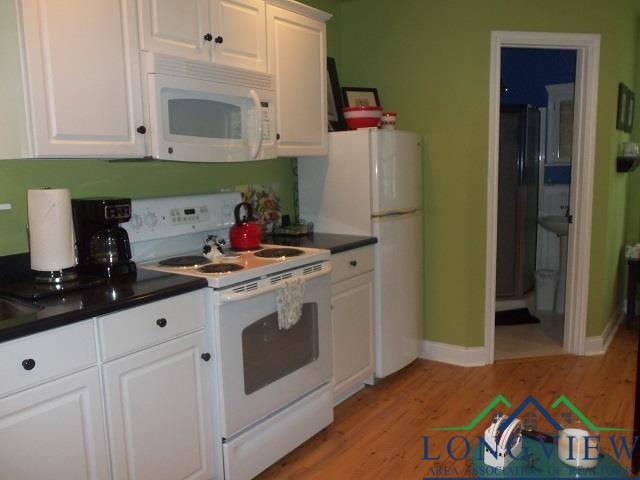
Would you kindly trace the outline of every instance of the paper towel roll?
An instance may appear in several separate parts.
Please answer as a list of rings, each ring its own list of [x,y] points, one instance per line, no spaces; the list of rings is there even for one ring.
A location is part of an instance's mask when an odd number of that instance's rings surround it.
[[[31,269],[39,271],[56,271],[75,266],[76,261],[70,193],[69,189],[29,189],[28,194],[28,220]]]

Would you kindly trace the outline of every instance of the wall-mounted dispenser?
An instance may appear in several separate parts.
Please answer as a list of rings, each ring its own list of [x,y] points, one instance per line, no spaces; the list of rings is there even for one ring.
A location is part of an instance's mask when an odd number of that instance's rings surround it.
[[[628,142],[622,144],[622,154],[617,156],[617,172],[627,172],[635,170],[640,162],[640,143]]]

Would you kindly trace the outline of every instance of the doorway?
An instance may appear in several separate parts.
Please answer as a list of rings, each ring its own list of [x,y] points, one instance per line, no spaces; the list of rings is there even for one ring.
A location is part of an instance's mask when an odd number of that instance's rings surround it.
[[[495,359],[501,359],[563,354],[564,309],[570,192],[576,51],[571,49],[516,48],[502,47],[501,52],[498,192],[497,254],[496,272]]]
[[[568,353],[583,354],[586,332],[586,323],[591,225],[592,195],[599,54],[599,35],[545,33],[541,32],[492,32],[490,95],[489,148],[487,213],[487,239],[485,305],[485,358],[487,363],[493,363],[495,356],[495,321],[497,285],[496,281],[498,253],[498,207],[500,167],[500,98],[505,85],[500,86],[502,50],[512,48],[569,50],[575,52],[576,64],[575,69],[573,123],[570,146],[572,157],[581,160],[573,163],[570,169],[570,180],[569,195],[572,201],[566,205],[566,217],[574,222],[567,226],[568,234],[566,264],[566,297],[554,301],[565,308],[562,329],[562,348]],[[526,291],[527,281],[522,283]]]

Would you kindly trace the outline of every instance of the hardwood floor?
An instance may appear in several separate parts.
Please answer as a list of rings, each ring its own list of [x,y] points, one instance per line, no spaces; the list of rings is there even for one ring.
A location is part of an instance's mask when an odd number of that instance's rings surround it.
[[[467,425],[500,393],[516,407],[529,395],[533,395],[565,427],[579,424],[575,418],[559,417],[560,408],[552,410],[549,405],[563,393],[597,426],[632,428],[633,422],[637,328],[630,332],[621,326],[606,355],[594,357],[578,357],[567,355],[500,361],[491,366],[471,368],[458,367],[421,359],[397,374],[363,390],[337,407],[333,424],[318,434],[259,476],[259,480],[278,479],[421,479],[426,476],[435,476],[436,469],[449,468],[449,476],[464,476],[465,462],[451,460],[446,453],[446,443],[453,435],[462,434],[472,441],[488,426],[489,414],[470,432],[433,431],[433,428]],[[438,462],[423,459],[423,436],[429,436],[429,456],[442,455]],[[552,433],[546,423],[538,413],[538,429]],[[464,446],[460,440],[453,451],[455,455],[462,455]],[[602,450],[612,453],[609,442],[602,442]],[[530,407],[523,412],[536,411]]]

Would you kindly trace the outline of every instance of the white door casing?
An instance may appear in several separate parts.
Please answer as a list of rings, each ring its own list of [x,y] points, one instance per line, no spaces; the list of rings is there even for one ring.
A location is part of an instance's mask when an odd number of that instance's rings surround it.
[[[502,47],[561,49],[575,49],[577,53],[575,88],[575,101],[573,143],[573,158],[581,160],[574,162],[571,175],[571,198],[575,200],[570,207],[574,222],[569,231],[569,253],[567,269],[567,293],[565,305],[564,340],[563,348],[570,353],[583,355],[585,346],[589,278],[593,192],[593,177],[595,157],[595,141],[599,64],[600,34],[585,34],[493,31],[491,40],[489,134],[487,190],[487,241],[485,283],[485,331],[484,346],[486,363],[494,363],[495,311],[495,288],[497,237],[499,116],[500,100],[500,55]]]

